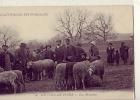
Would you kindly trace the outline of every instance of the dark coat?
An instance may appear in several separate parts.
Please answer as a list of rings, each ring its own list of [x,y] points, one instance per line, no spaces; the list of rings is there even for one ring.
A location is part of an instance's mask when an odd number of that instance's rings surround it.
[[[72,62],[75,61],[76,55],[76,50],[74,46],[70,45],[66,46],[64,48],[64,60]]]
[[[110,63],[114,63],[114,50],[115,50],[112,46],[112,48],[107,47],[107,51],[106,49],[107,55],[107,62]]]
[[[76,47],[76,61],[79,62],[85,60],[86,56],[86,53],[82,47]]]
[[[120,49],[120,53],[121,59],[125,62],[127,62],[127,60],[129,57],[129,47],[127,46],[121,46]]]
[[[98,56],[99,54],[99,49],[95,46],[91,46],[89,50],[90,57],[91,56]]]
[[[9,69],[5,68],[6,67],[5,64],[5,53],[3,52],[1,52],[0,55],[0,65],[4,70],[8,70]],[[7,52],[7,54],[8,54],[10,58],[10,62],[13,63],[14,62],[14,58],[12,54],[9,52]],[[10,65],[9,67],[11,67]]]
[[[65,79],[67,84],[67,89],[72,89],[73,86],[74,88],[74,84],[73,71],[73,67],[76,62],[68,62],[66,65]]]
[[[116,64],[119,64],[120,56],[120,54],[117,50],[115,54],[115,56],[114,54]]]
[[[49,59],[54,60],[54,55],[55,53],[51,50],[46,50],[45,53],[45,59]]]
[[[55,50],[55,60],[59,63],[63,61],[64,59],[64,46],[59,46],[61,47],[56,47]]]
[[[16,64],[14,65],[20,65],[18,66],[14,66],[19,68],[15,68],[22,71],[25,70],[26,70],[27,62],[29,59],[28,52],[26,48],[24,49],[23,49],[20,48],[16,50],[15,54],[16,60]]]

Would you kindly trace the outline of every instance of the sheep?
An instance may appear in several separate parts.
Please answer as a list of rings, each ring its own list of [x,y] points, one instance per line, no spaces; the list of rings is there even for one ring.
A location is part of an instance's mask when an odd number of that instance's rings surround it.
[[[94,79],[93,77],[99,76],[100,78],[98,83],[101,83],[100,79],[103,80],[104,70],[104,63],[98,56],[97,59],[93,59],[95,60],[91,62],[87,61],[77,62],[78,63],[74,64],[73,69],[73,74],[75,86],[75,90],[78,88],[80,88],[80,85],[78,84],[82,84],[81,88],[82,87],[84,90],[85,88],[85,79],[89,74],[89,77],[92,77],[89,79]]]
[[[54,77],[55,64],[53,60],[49,59],[44,59],[43,61],[42,59],[43,70],[47,71],[46,72],[47,75],[48,73],[48,78],[50,78],[50,79]]]
[[[77,88],[80,88],[79,84],[81,83],[82,83],[82,88],[85,89],[85,81],[84,83],[86,75],[88,74],[89,62],[87,61],[81,61],[83,62],[78,62],[74,64],[73,69],[73,75],[75,87],[75,90],[77,90]],[[79,82],[80,82],[80,83],[79,83]]]
[[[73,71],[73,67],[76,62],[68,62],[66,65],[66,73],[65,77],[66,81],[66,88],[67,90],[72,89],[74,89],[74,84]]]
[[[0,82],[0,94],[5,94],[12,93],[12,87],[10,83],[11,82],[4,83],[6,82],[1,83],[3,82]]]
[[[0,83],[5,84],[9,84],[10,83],[11,88],[12,88],[14,93],[18,92],[16,91],[17,89],[16,83],[18,78],[17,74],[15,72],[11,71],[3,71],[5,72],[1,72],[0,75]]]
[[[4,70],[1,66],[0,68],[0,72],[3,72]]]
[[[90,63],[90,65],[89,72],[90,76],[94,74],[95,75],[99,76],[101,79],[102,80],[103,80],[104,70],[104,66],[105,66],[104,62],[100,59],[98,59]]]
[[[49,78],[53,78],[55,64],[53,60],[49,59],[43,59],[45,60],[40,60],[32,62],[28,62],[27,65],[27,69],[32,69],[30,70],[34,73],[35,77],[36,78],[38,79],[36,80],[42,80],[43,72],[44,69],[48,75]]]
[[[86,88],[95,87],[103,86],[102,85],[102,81],[100,77],[96,75],[91,75],[93,76],[87,75],[85,79],[85,84]]]
[[[55,71],[55,88],[61,90],[59,89],[64,89],[66,86],[65,73],[66,75],[66,63],[60,63],[58,64],[57,65]]]
[[[11,70],[17,74],[18,78],[17,84],[19,89],[19,92],[23,92],[21,91],[25,90],[25,83],[23,77],[22,71],[16,70]],[[22,87],[23,87],[23,88],[22,89]]]
[[[42,80],[43,68],[43,66],[41,64],[41,60],[33,62],[28,62],[27,65],[27,69],[30,74],[28,74],[32,76],[29,76],[31,81],[32,77],[33,79],[32,72],[34,76],[34,80]]]

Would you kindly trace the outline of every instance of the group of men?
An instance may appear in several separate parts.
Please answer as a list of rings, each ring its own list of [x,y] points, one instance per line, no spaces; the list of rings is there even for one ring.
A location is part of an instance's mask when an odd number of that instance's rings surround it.
[[[118,49],[114,50],[116,49],[114,48],[112,43],[109,43],[109,44],[106,51],[107,53],[107,60],[108,64],[113,65],[115,62],[118,66],[120,62],[120,57],[121,59],[122,60],[124,64],[128,64],[127,63],[129,56],[129,47],[123,42],[122,41],[119,51]]]
[[[66,62],[79,62],[87,59],[87,51],[86,53],[84,49],[83,49],[81,44],[79,43],[78,43],[75,45],[73,45],[70,39],[65,39],[65,43],[63,45],[61,40],[57,40],[56,43],[57,44],[54,51],[51,49],[51,45],[47,45],[46,48],[46,50],[44,52],[44,59],[51,59],[55,61],[57,61],[57,63]],[[99,56],[99,51],[96,45],[95,41],[93,41],[89,44],[91,44],[89,51],[89,58],[91,58],[90,60],[94,59],[96,57],[94,56]]]
[[[55,61],[57,61],[57,63],[66,62],[78,62],[82,61],[86,59],[87,54],[80,43],[75,44],[77,45],[72,45],[71,41],[69,40],[71,39],[65,39],[65,43],[63,45],[61,40],[57,40],[56,43],[56,45],[55,50],[53,50],[51,49],[51,45],[46,45],[45,51],[42,52],[44,52],[44,56],[43,59],[51,59]],[[98,55],[99,55],[99,51],[95,45],[95,41],[94,44],[92,41],[91,43],[92,45],[90,51],[89,49],[91,56]]]

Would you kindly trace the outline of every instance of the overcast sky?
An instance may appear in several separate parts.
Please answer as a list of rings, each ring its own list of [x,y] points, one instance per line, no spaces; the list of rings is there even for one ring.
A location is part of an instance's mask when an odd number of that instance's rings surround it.
[[[75,9],[86,9],[93,14],[98,13],[103,13],[108,15],[112,15],[114,27],[115,32],[120,33],[133,33],[133,11],[132,6],[88,6],[90,7],[86,6],[82,7],[78,6],[80,7],[16,7],[0,8],[0,26],[9,26],[17,30],[21,38],[25,41],[36,39],[41,40],[46,40],[50,39],[56,35],[57,33],[58,32],[54,31],[56,24],[56,16],[58,13],[62,13],[66,8]],[[30,14],[32,13],[37,14],[41,14],[41,16],[33,16],[35,15],[26,16],[24,15]],[[11,16],[10,14],[18,14],[14,16],[13,15]]]

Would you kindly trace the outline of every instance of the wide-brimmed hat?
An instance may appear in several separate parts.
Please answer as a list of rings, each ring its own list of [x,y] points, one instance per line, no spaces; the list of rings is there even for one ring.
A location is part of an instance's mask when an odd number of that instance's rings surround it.
[[[96,45],[96,43],[97,42],[94,41],[90,42],[91,44]]]
[[[56,42],[63,42],[60,40],[56,40]]]

